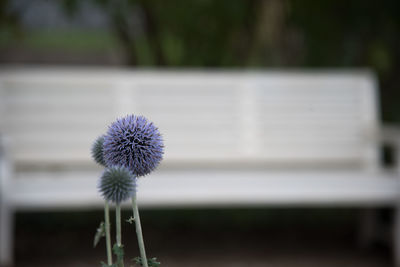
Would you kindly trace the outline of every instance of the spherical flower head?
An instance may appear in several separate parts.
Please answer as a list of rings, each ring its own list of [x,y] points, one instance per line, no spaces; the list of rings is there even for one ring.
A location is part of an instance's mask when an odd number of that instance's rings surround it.
[[[91,154],[93,159],[99,164],[103,166],[106,166],[103,155],[103,150],[104,136],[99,136],[95,141],[92,146],[91,149]]]
[[[162,137],[157,127],[143,116],[129,115],[120,119],[119,119],[110,125],[104,140],[103,153],[105,162],[108,166],[117,165],[121,165],[126,167],[137,177],[143,176],[148,174],[156,168],[162,159],[164,151],[162,150],[164,149]]]
[[[132,173],[126,167],[120,166],[115,166],[108,168],[106,168],[101,177],[100,182],[98,186],[100,192],[105,200],[112,202],[119,203],[131,197],[135,194],[136,186],[136,179]]]

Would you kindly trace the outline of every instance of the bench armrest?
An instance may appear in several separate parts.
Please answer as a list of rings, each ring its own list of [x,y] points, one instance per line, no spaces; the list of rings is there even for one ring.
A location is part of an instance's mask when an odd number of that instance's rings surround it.
[[[394,147],[395,151],[395,162],[398,172],[400,172],[400,125],[383,125],[381,132],[381,139],[383,143],[391,146]]]
[[[11,179],[11,169],[12,171],[10,160],[9,162],[8,147],[8,143],[7,139],[4,135],[0,134],[0,198],[1,202],[3,202],[7,200],[8,189],[10,188]]]
[[[9,161],[8,147],[8,142],[4,135],[0,135],[0,265],[11,266],[13,260],[12,256],[13,240],[12,236],[13,234],[13,203],[11,203],[10,198],[12,192],[10,192],[11,185],[12,167],[11,161]]]

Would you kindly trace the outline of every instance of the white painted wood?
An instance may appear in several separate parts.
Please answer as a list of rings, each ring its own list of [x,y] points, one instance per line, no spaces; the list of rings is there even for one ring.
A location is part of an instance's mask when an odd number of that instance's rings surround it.
[[[400,190],[400,183],[389,173],[383,174],[379,177],[352,171],[335,171],[331,172],[321,171],[274,171],[270,172],[249,170],[168,170],[156,172],[149,177],[141,178],[139,182],[139,200],[141,207],[147,207],[222,206],[252,206],[257,205],[266,206],[326,206],[367,207],[394,206]],[[96,187],[100,171],[72,171],[52,172],[20,173],[14,183],[12,202],[18,210],[30,209],[47,209],[100,207],[103,203]]]
[[[13,257],[12,253],[14,244],[13,239],[13,231],[14,227],[13,222],[13,210],[14,208],[11,202],[11,179],[12,167],[10,161],[5,157],[7,156],[6,149],[7,149],[5,137],[0,135],[0,266],[11,266],[13,262]]]
[[[257,109],[255,96],[255,89],[250,81],[244,81],[238,91],[238,98],[239,96],[238,104],[240,117],[240,121],[242,129],[242,133],[241,148],[245,157],[250,157],[253,155],[259,154],[259,145],[257,141],[259,138],[258,134],[259,134],[257,122],[259,118],[256,109]]]

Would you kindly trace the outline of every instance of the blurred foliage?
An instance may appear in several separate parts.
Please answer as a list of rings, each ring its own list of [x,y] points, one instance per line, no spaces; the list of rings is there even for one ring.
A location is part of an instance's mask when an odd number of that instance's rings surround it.
[[[62,44],[87,51],[92,47],[103,49],[114,46],[123,48],[126,64],[134,66],[207,67],[296,67],[330,67],[334,68],[363,67],[371,68],[378,73],[382,90],[384,120],[400,122],[400,106],[395,102],[400,96],[400,92],[397,88],[400,81],[400,0],[367,1],[361,0],[304,0],[300,1],[292,0],[217,0],[171,0],[167,1],[147,0],[86,0],[105,12],[109,18],[112,37],[105,35],[90,40],[90,34],[76,32],[67,38],[60,37],[61,32],[52,39],[49,34],[38,34],[33,37],[26,37],[34,45],[62,47]],[[7,6],[12,0],[3,0],[0,5],[0,43],[11,36],[20,36],[22,31],[18,13],[7,12]],[[68,16],[72,18],[80,9],[83,1],[71,0],[59,0],[60,5]]]
[[[118,40],[111,35],[100,31],[94,31],[70,30],[59,31],[50,29],[44,30],[32,30],[23,34],[23,43],[21,48],[26,47],[37,51],[44,50],[60,50],[74,52],[88,52],[93,53],[98,51],[101,52],[118,46]],[[0,39],[0,47],[7,47],[9,44],[9,39]],[[14,45],[18,46],[21,44],[12,42]]]
[[[10,10],[9,5],[10,5],[10,1],[0,1],[0,42],[5,42],[3,41],[18,37],[21,33],[20,17],[18,13],[14,11]]]

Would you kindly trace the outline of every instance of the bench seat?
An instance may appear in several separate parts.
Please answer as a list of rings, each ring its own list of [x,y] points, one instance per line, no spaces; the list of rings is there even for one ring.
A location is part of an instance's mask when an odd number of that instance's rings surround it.
[[[394,172],[383,172],[378,175],[367,173],[363,174],[357,171],[311,171],[307,170],[295,171],[272,171],[266,172],[262,170],[168,170],[156,172],[149,177],[139,179],[139,199],[140,207],[149,208],[157,207],[230,206],[325,206],[366,207],[395,206],[399,197],[400,183]],[[19,173],[13,184],[12,204],[17,210],[78,209],[99,208],[104,204],[96,188],[100,171],[68,171],[60,173]]]

